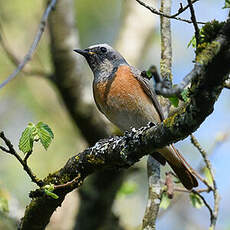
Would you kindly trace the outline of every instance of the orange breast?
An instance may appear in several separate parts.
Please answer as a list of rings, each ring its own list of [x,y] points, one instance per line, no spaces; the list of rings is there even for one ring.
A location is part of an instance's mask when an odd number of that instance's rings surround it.
[[[154,107],[151,99],[144,91],[141,85],[137,79],[132,75],[128,66],[120,66],[117,71],[114,77],[110,78],[107,82],[103,82],[94,84],[94,96],[96,103],[101,111],[114,123],[121,129],[126,129],[131,126],[138,128],[144,125],[150,121],[155,122],[159,122],[160,118]],[[124,121],[127,124],[123,124]]]

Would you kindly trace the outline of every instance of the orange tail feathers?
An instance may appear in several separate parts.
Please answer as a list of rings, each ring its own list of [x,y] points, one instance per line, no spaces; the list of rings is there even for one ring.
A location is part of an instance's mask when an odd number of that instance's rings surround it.
[[[182,156],[175,148],[173,145],[171,145],[157,150],[165,159],[171,167],[178,177],[186,189],[190,190],[193,188],[198,186],[198,183],[195,177],[191,171],[189,165]]]

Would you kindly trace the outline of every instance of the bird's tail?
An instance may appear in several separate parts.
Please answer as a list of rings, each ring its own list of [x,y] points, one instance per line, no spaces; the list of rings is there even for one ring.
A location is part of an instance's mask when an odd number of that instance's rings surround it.
[[[171,145],[157,150],[165,159],[171,167],[178,177],[183,185],[185,185],[183,186],[189,190],[190,190],[194,187],[198,187],[198,183],[195,177],[191,171],[189,164],[187,163],[183,157],[173,145]]]

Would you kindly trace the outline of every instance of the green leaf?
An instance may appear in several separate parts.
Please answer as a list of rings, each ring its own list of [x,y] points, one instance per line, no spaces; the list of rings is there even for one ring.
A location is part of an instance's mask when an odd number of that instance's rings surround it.
[[[33,146],[34,138],[36,134],[36,128],[33,123],[29,123],[26,129],[23,131],[19,141],[19,148],[22,152],[26,154],[27,153],[30,151],[32,151]]]
[[[45,189],[51,192],[55,191],[54,190],[54,184],[50,184],[43,186],[43,189]]]
[[[174,96],[173,97],[169,97],[169,100],[174,107],[178,107],[179,101],[178,97]]]
[[[188,49],[192,44],[193,49],[194,48],[196,47],[196,39],[194,35],[191,40],[189,42],[187,46]]]
[[[54,137],[54,135],[50,127],[46,124],[42,122],[39,122],[36,126],[37,131],[37,135],[38,135],[40,141],[45,149],[47,150],[51,142]]]
[[[55,199],[58,199],[60,197],[58,195],[46,189],[44,189],[44,191],[46,195],[51,197]]]
[[[189,90],[188,89],[184,89],[181,93],[182,99],[185,101],[183,102],[187,102],[189,100],[188,93],[189,95]]]
[[[230,0],[225,0],[225,4],[223,8],[223,9],[228,8],[230,8]]]
[[[146,70],[146,74],[149,79],[153,78],[152,77],[152,73],[151,70],[148,70],[147,72]]]
[[[205,176],[209,185],[212,186],[213,186],[213,182],[212,177],[210,171],[207,167],[204,167],[204,170],[203,168]]]
[[[32,123],[29,123],[27,127],[23,132],[19,141],[19,148],[22,152],[26,154],[27,153],[33,149],[33,143],[38,140],[42,143],[43,147],[47,150],[51,142],[54,137],[54,135],[52,131],[48,125],[42,122],[38,122],[36,126]]]
[[[50,184],[46,185],[42,187],[44,190],[45,194],[55,199],[58,199],[59,197],[57,194],[53,193],[54,189],[54,184]]]
[[[8,213],[9,212],[8,201],[5,197],[0,197],[0,212],[4,213]]]
[[[165,209],[167,209],[169,206],[171,202],[171,201],[168,197],[166,192],[163,192],[162,195],[161,199],[160,208]]]
[[[198,209],[202,207],[203,205],[204,207],[204,204],[202,200],[198,195],[194,193],[190,193],[190,200],[193,206]]]
[[[133,182],[129,181],[128,181],[124,183],[123,183],[117,194],[119,196],[124,196],[132,194],[137,191],[137,184]]]
[[[51,137],[52,138],[54,138],[54,135],[50,127],[46,124],[42,122],[38,122],[40,123],[37,123],[36,128],[39,129],[43,129],[47,131]]]

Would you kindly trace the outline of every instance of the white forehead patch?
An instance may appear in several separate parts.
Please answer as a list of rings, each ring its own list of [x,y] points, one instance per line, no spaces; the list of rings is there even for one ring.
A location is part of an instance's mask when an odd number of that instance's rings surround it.
[[[119,52],[114,49],[109,45],[105,43],[103,44],[98,44],[92,45],[87,48],[90,50],[92,50],[96,48],[96,49],[100,48],[99,49],[102,47],[105,47],[107,50],[106,55],[106,59],[105,56],[103,60],[107,59],[111,62],[117,64],[115,65],[122,64],[129,64],[126,61]],[[97,54],[100,55],[100,52]]]
[[[107,44],[105,43],[103,44],[98,44],[90,46],[87,48],[91,49],[99,47],[105,47],[109,50],[113,50],[113,48]]]

